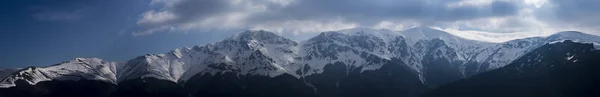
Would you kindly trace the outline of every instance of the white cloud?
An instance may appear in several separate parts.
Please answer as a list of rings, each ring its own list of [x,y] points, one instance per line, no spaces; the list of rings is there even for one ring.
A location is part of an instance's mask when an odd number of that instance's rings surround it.
[[[177,30],[173,27],[169,26],[163,26],[161,27],[154,28],[148,29],[146,29],[141,31],[137,31],[132,33],[133,36],[141,36],[153,34],[160,31],[165,31],[170,30],[174,31]]]
[[[533,7],[538,8],[543,7],[541,6],[545,4],[549,1],[546,0],[524,0],[524,3],[529,6],[535,6]]]
[[[404,21],[406,22],[397,21],[389,21],[386,20],[382,21],[370,28],[379,29],[387,29],[395,31],[399,31],[406,30],[409,28],[419,25],[421,25],[418,23],[413,21],[413,22]]]
[[[358,24],[354,23],[345,22],[341,19],[339,18],[337,19],[330,20],[324,21],[302,20],[291,20],[280,22],[279,21],[275,22],[268,22],[261,24],[259,24],[252,26],[253,31],[254,30],[264,30],[276,32],[283,32],[296,34],[307,33],[311,33],[329,31],[333,31],[358,27]]]
[[[163,11],[157,12],[153,10],[149,11],[148,11],[142,14],[141,19],[138,20],[137,24],[154,24],[163,23],[177,19],[177,16],[172,13],[168,11]]]
[[[544,11],[551,11],[548,6],[553,6],[546,0],[527,0],[521,1],[515,0],[512,2],[518,2],[519,6],[523,6],[515,15],[503,17],[498,17],[484,18],[469,20],[464,20],[452,22],[446,22],[438,24],[440,30],[443,30],[470,39],[477,40],[481,40],[493,42],[501,42],[528,37],[547,36],[562,31],[580,31],[592,34],[598,34],[598,32],[593,30],[592,27],[586,27],[586,24],[580,25],[576,23],[559,22],[555,22],[554,17],[555,19],[554,13],[541,13]],[[586,19],[592,21],[595,19]]]
[[[459,30],[455,28],[443,28],[435,27],[435,29],[436,29],[448,32],[454,35],[456,35],[467,39],[483,41],[494,42],[498,43],[500,42],[504,42],[516,39],[520,39],[530,37],[543,37],[548,35],[550,34],[540,34],[528,32],[519,32],[503,33],[499,33],[489,32],[477,30]]]
[[[485,6],[490,4],[495,0],[461,0],[463,1],[454,2],[447,4],[447,6],[452,7],[470,6]]]

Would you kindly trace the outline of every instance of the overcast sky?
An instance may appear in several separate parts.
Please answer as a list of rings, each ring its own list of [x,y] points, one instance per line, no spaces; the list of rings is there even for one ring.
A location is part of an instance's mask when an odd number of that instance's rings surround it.
[[[11,68],[31,66],[45,66],[78,57],[97,57],[111,61],[123,61],[141,55],[151,53],[163,53],[178,47],[187,47],[215,42],[242,31],[250,29],[255,30],[261,29],[275,32],[286,37],[297,40],[303,40],[324,31],[339,30],[360,27],[401,31],[416,26],[428,26],[443,30],[466,38],[485,41],[498,42],[527,37],[546,36],[561,31],[573,30],[600,36],[600,0],[10,0],[0,4],[0,41],[0,68]]]
[[[498,42],[519,38],[535,36],[545,36],[559,31],[570,30],[582,31],[588,33],[597,34],[600,25],[599,0],[153,0],[150,4],[159,8],[148,10],[142,14],[140,19],[136,22],[139,28],[132,34],[139,36],[153,34],[158,32],[171,31],[202,30],[213,29],[213,30],[238,28],[245,29],[262,29],[282,33],[291,33],[295,35],[359,27],[382,28],[400,31],[415,26],[425,26],[438,27],[444,30],[462,35],[469,38],[486,36],[484,40]],[[474,35],[463,35],[464,34],[476,34]]]

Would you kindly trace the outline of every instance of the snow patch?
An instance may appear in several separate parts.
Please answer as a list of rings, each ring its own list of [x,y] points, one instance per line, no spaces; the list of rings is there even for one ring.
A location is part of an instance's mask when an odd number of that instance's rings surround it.
[[[33,85],[39,82],[45,81],[56,80],[73,80],[77,81],[83,79],[93,80],[97,80],[109,82],[116,84],[116,76],[114,72],[115,67],[116,63],[112,62],[106,62],[100,59],[96,58],[76,58],[70,61],[64,62],[60,64],[52,66],[40,68],[32,67],[22,70],[18,71],[14,74],[8,77],[0,82],[0,88],[4,88],[16,86],[14,82],[18,80],[24,80]]]
[[[326,64],[342,63],[350,67],[363,67],[362,71],[380,69],[384,63],[368,62],[372,60],[391,60],[395,58],[400,59],[417,72],[422,83],[426,80],[423,75],[423,67],[421,63],[428,49],[425,44],[418,43],[439,39],[449,48],[432,48],[445,54],[434,58],[448,58],[448,61],[469,62],[474,62],[478,64],[490,64],[487,70],[501,67],[520,57],[531,50],[547,43],[553,44],[566,40],[593,43],[596,50],[600,50],[600,38],[578,33],[563,33],[544,38],[528,38],[499,43],[493,43],[466,39],[438,29],[427,27],[415,27],[405,31],[399,32],[387,30],[376,30],[364,28],[358,28],[339,31],[344,35],[332,36],[332,38],[341,39],[332,42],[318,43],[311,41],[304,41],[298,42],[286,39],[269,32],[259,31],[250,31],[244,32],[220,42],[189,48],[179,48],[165,54],[152,54],[124,62],[105,62],[99,59],[89,58],[79,58],[54,66],[39,68],[28,68],[1,81],[0,87],[9,87],[14,86],[14,81],[22,79],[26,76],[31,76],[35,78],[27,81],[31,84],[51,80],[74,80],[87,79],[100,80],[115,83],[129,79],[150,77],[169,80],[174,82],[185,81],[197,74],[213,74],[225,72],[235,72],[241,75],[261,75],[273,77],[286,73],[298,77],[322,73]],[[357,47],[348,38],[355,36],[369,36],[365,40],[373,48]],[[333,46],[350,49],[346,51],[335,50],[321,53],[323,49],[317,46],[329,47]],[[393,41],[400,38],[405,39],[406,45],[398,46]],[[309,70],[299,75],[296,71],[303,69],[308,64]],[[325,57],[323,53],[334,54],[335,58]],[[222,65],[226,70],[214,68],[213,64],[218,67]],[[397,51],[406,46],[406,53]],[[445,55],[447,53],[455,53],[457,57]],[[77,77],[66,77],[65,74],[73,74]],[[259,54],[251,58],[252,54],[257,50]],[[573,55],[565,58],[572,61]],[[464,69],[465,65],[457,67]],[[253,59],[257,56],[261,59]],[[323,33],[334,35],[330,33]]]
[[[568,60],[570,60],[574,58],[575,57],[575,53],[574,55],[572,55],[566,58]]]

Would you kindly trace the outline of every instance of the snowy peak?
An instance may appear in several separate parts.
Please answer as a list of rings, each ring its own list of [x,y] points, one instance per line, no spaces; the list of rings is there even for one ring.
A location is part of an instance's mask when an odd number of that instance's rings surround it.
[[[42,81],[59,80],[79,80],[83,79],[90,80],[99,80],[109,82],[116,83],[116,66],[115,68],[116,63],[112,62],[107,62],[97,58],[75,58],[74,60],[68,61],[58,64],[52,66],[39,68],[35,67],[31,67],[20,70],[14,73],[5,79],[0,82],[0,87],[11,87],[16,85],[14,82],[18,80],[23,80],[31,84],[34,84]]]
[[[418,27],[414,27],[410,29],[403,31],[402,30],[402,34],[408,37],[418,38],[431,39],[443,36],[447,36],[452,35],[448,33],[440,30],[434,29],[430,27],[424,27],[420,26]]]
[[[579,36],[584,35],[588,35],[590,34],[586,34],[578,31],[561,31],[563,32],[559,32],[552,35],[549,37],[558,37],[573,36]]]
[[[96,58],[78,58],[49,67],[24,69],[8,77],[0,82],[0,87],[13,87],[16,80],[25,80],[32,84],[42,81],[70,79],[91,79],[117,83],[127,80],[149,77],[177,82],[184,82],[198,74],[215,74],[230,72],[242,75],[258,75],[274,77],[283,74],[288,74],[299,77],[322,73],[326,64],[342,63],[350,67],[363,68],[360,70],[377,70],[384,64],[394,59],[399,59],[416,72],[422,81],[427,80],[426,68],[431,67],[439,63],[443,65],[450,65],[455,71],[465,75],[470,72],[474,74],[488,70],[502,67],[526,53],[553,39],[599,40],[598,36],[593,36],[575,32],[564,32],[545,38],[540,37],[516,40],[503,43],[490,43],[465,39],[443,31],[428,27],[416,27],[405,31],[399,32],[387,30],[378,30],[366,28],[356,28],[344,30],[324,32],[306,41],[297,42],[278,35],[275,33],[262,30],[252,31],[245,31],[219,42],[202,46],[195,46],[191,48],[179,48],[163,54],[148,54],[123,62],[106,62]],[[447,70],[447,66],[437,66]],[[299,69],[304,72],[298,73]]]
[[[199,63],[208,57],[207,51],[205,46],[201,47],[197,46],[193,48],[179,48],[171,51],[165,54],[147,54],[130,60],[126,62],[120,63],[117,70],[118,72],[117,77],[119,83],[126,80],[149,77],[167,80],[175,82],[182,78],[182,77],[192,65],[199,65]]]
[[[242,32],[234,36],[214,44],[210,44],[203,46],[198,46],[194,47],[188,52],[191,57],[182,61],[184,65],[182,65],[185,71],[177,81],[185,81],[197,74],[216,74],[226,72],[232,72],[244,75],[253,75],[276,76],[283,73],[286,73],[290,67],[298,50],[298,42],[285,38],[274,33],[262,30],[256,31],[248,31]]]
[[[0,69],[0,81],[11,75],[13,73],[21,69],[16,68],[18,69]]]
[[[429,40],[437,38],[439,38],[443,40],[446,40],[456,38],[456,37],[446,32],[439,30],[434,29],[429,27],[415,27],[401,32],[404,37],[407,37],[407,42],[408,40],[409,44],[413,44],[419,41],[424,40]]]
[[[365,49],[372,50],[376,47],[373,46],[378,46],[385,47],[391,42],[399,38],[400,34],[400,33],[388,30],[378,30],[366,28],[354,28],[352,29],[348,29],[344,30],[336,31],[323,32],[317,36],[312,38],[308,40],[308,42],[313,43],[335,43],[339,45],[355,47],[359,47]]]
[[[253,41],[262,42],[272,44],[290,43],[295,42],[291,40],[278,35],[275,33],[267,31],[261,30],[249,30],[241,33],[239,33],[230,38],[231,40],[242,41],[247,41],[245,42]]]
[[[565,32],[560,32],[547,37],[547,41],[552,41],[567,40],[571,40],[577,42],[585,42],[600,43],[600,36],[592,35],[576,31],[563,31]]]
[[[385,40],[389,40],[389,38],[392,38],[400,36],[400,33],[398,32],[387,29],[374,29],[368,28],[359,27],[355,28],[349,29],[337,31],[336,32],[344,33],[345,34],[357,36],[373,36],[381,38]]]
[[[222,53],[226,53],[237,52],[241,50],[248,50],[252,51],[262,49],[269,46],[276,46],[280,47],[285,46],[294,46],[298,45],[298,42],[285,38],[276,34],[275,33],[262,30],[254,31],[250,31],[250,30],[238,34],[234,36],[224,40],[216,43],[213,45],[210,44],[206,46],[212,50],[218,51]],[[230,55],[232,54],[228,54],[226,55]]]
[[[327,49],[317,49],[311,51],[316,51],[321,53],[314,53],[318,55],[335,56],[326,54],[329,53],[334,54],[340,52],[353,51],[353,53],[359,53],[359,51],[363,51],[368,52],[372,54],[377,53],[381,53],[374,55],[383,56],[388,56],[389,60],[389,53],[388,46],[389,42],[398,38],[398,35],[394,36],[390,35],[381,35],[389,32],[379,32],[379,30],[373,30],[371,29],[367,31],[377,31],[375,32],[365,32],[368,30],[362,29],[352,29],[348,30],[324,32],[319,35],[308,40],[303,46],[308,49],[323,48]],[[392,31],[388,33],[393,33]]]
[[[346,29],[337,31],[333,31],[323,32],[317,36],[315,37],[327,37],[344,36],[342,35],[349,36],[365,36],[376,37],[384,40],[389,40],[402,35],[398,32],[386,29],[375,29],[359,27],[355,27],[357,28]],[[389,41],[385,41],[387,42]]]
[[[506,42],[497,44],[494,46],[487,48],[483,51],[476,57],[478,62],[485,64],[481,66],[482,70],[489,70],[499,68],[504,66],[508,64],[514,60],[535,49],[548,43],[552,43],[561,42],[567,40],[569,40],[581,43],[588,43],[590,42],[595,44],[600,43],[600,37],[598,36],[587,34],[581,32],[573,31],[563,31],[565,32],[560,32],[547,37],[535,37],[520,39],[513,40]]]
[[[598,78],[600,72],[598,72],[600,60],[600,51],[591,50],[591,45],[588,43],[579,43],[567,40],[552,44],[547,44],[537,48],[530,52],[515,60],[508,65],[501,68],[489,71],[464,80],[458,81],[433,90],[427,93],[422,97],[486,97],[490,94],[499,93],[493,96],[503,97],[524,97],[535,96],[558,95],[566,97],[571,97],[593,95],[597,95],[598,88],[595,83],[599,81]],[[479,91],[476,93],[456,93],[463,91]],[[577,92],[569,93],[572,91],[595,91],[593,92]],[[524,92],[532,89],[535,92]],[[517,88],[506,88],[508,87],[519,87]]]
[[[334,40],[347,40],[346,37],[349,37],[347,35],[342,33],[331,31],[327,32],[323,32],[316,36],[309,39],[308,41],[311,42],[332,42]]]

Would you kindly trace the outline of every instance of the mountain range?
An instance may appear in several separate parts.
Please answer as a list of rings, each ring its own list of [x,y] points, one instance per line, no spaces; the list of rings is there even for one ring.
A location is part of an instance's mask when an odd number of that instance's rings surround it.
[[[429,97],[450,96],[495,96],[485,94],[513,90],[502,96],[544,96],[548,95],[587,96],[578,94],[593,94],[591,85],[596,85],[598,77],[591,68],[600,69],[594,64],[600,62],[600,36],[596,36],[574,31],[567,31],[544,37],[535,37],[520,39],[499,43],[471,40],[460,37],[444,31],[428,27],[415,27],[401,32],[382,29],[356,28],[346,30],[323,32],[312,38],[302,41],[294,41],[270,32],[261,30],[245,31],[216,43],[176,49],[163,54],[148,54],[121,62],[111,62],[96,58],[79,58],[45,67],[30,67],[19,69],[0,69],[0,97],[175,97],[409,97],[424,96]],[[546,86],[556,86],[532,92],[522,92],[512,88],[519,88],[525,91]],[[551,84],[522,85],[536,82],[546,82]],[[574,81],[559,79],[572,77],[582,79]],[[585,92],[570,92],[569,89],[580,89]],[[563,83],[588,82],[585,84],[565,84]],[[542,94],[549,91],[556,92],[559,94]],[[586,85],[589,87],[576,87],[581,85]],[[563,71],[572,73],[562,74]],[[524,83],[510,83],[515,81]],[[570,76],[578,74],[583,76]]]

